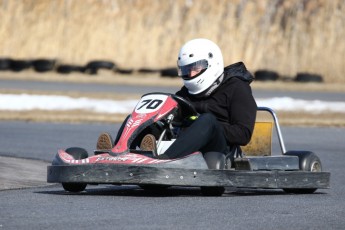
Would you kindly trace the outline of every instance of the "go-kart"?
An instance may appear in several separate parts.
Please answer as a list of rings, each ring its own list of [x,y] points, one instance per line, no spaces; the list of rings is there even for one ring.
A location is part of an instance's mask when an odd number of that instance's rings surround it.
[[[308,151],[286,151],[277,116],[272,109],[265,107],[258,107],[258,111],[263,111],[268,113],[272,121],[268,122],[256,122],[251,142],[246,146],[229,146],[228,153],[210,152],[205,153],[193,152],[184,157],[173,159],[157,159],[157,155],[162,154],[178,137],[180,130],[186,127],[190,121],[190,118],[197,119],[198,114],[190,103],[181,97],[172,94],[162,93],[150,93],[142,96],[133,111],[127,118],[120,129],[113,148],[108,150],[95,150],[94,155],[89,156],[85,149],[77,147],[59,149],[51,165],[47,169],[47,182],[52,183],[61,183],[65,190],[71,192],[82,192],[88,184],[137,185],[144,189],[161,189],[174,186],[200,187],[203,195],[222,195],[226,187],[247,188],[282,189],[289,193],[312,193],[319,189],[330,188],[330,172],[322,172],[321,161],[315,153]],[[151,151],[145,151],[140,149],[137,144],[143,133],[153,132],[157,139],[157,150],[155,154]],[[275,127],[282,154],[272,155],[272,131]]]

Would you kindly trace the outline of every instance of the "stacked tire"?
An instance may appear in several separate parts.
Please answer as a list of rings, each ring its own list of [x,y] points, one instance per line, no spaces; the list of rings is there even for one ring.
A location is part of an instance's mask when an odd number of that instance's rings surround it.
[[[274,81],[278,80],[279,76],[279,74],[277,72],[268,70],[257,70],[254,74],[255,80],[258,81]]]
[[[317,83],[321,83],[323,82],[323,78],[322,76],[318,74],[308,73],[297,73],[297,74],[294,80],[297,82],[302,83],[312,82]]]
[[[109,70],[113,70],[115,68],[115,64],[113,62],[109,61],[90,61],[85,67],[85,73],[87,73],[93,75],[98,73],[98,70],[103,69]]]
[[[16,72],[20,72],[31,68],[32,66],[32,61],[30,60],[23,60],[19,59],[15,60],[11,59],[10,66],[10,70]]]
[[[60,74],[69,74],[74,72],[94,75],[98,74],[98,70],[107,70],[122,74],[132,74],[136,72],[147,74],[160,73],[161,77],[173,78],[178,77],[177,67],[170,67],[159,69],[141,68],[136,71],[131,68],[123,69],[125,68],[119,68],[114,62],[106,60],[93,60],[84,65],[63,64],[54,59],[45,59],[43,58],[31,60],[19,59],[14,59],[7,57],[0,57],[0,71],[8,71],[19,72],[33,68],[36,72],[43,73],[51,71],[55,71]],[[287,78],[282,77],[275,71],[264,69],[260,69],[254,72],[255,81],[263,81],[292,80],[299,83],[306,83],[310,82],[315,83],[320,83],[324,82],[323,78],[324,77],[318,74],[303,72],[299,73],[298,72],[294,78],[285,77]]]
[[[85,67],[83,66],[74,65],[66,64],[61,64],[57,66],[56,71],[57,73],[62,74],[69,74],[74,72],[78,72],[81,73],[85,72]]]
[[[11,59],[7,58],[0,58],[0,71],[6,71],[10,69],[11,61]]]
[[[56,60],[52,59],[39,59],[32,61],[32,66],[36,72],[42,73],[45,72],[51,71],[55,69]]]
[[[175,67],[172,67],[168,68],[163,68],[160,72],[160,76],[163,77],[168,77],[173,78],[178,76],[177,68]]]

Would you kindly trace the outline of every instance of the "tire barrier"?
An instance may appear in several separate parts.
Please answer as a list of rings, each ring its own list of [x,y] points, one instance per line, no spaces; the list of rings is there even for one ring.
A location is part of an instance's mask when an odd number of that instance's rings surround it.
[[[56,72],[60,74],[69,74],[73,72],[85,73],[83,72],[85,72],[85,68],[84,66],[72,65],[64,64],[59,65],[56,69]]]
[[[45,72],[52,71],[55,67],[56,60],[44,59],[39,59],[32,61],[32,65],[35,71],[40,73]]]
[[[11,59],[7,58],[0,58],[0,71],[5,71],[10,69]]]
[[[256,81],[274,81],[278,80],[279,76],[279,74],[277,72],[268,70],[257,70],[256,72],[255,70],[254,76]]]
[[[85,73],[92,74],[92,75],[97,74],[99,69],[103,69],[112,70],[115,68],[115,64],[113,62],[109,61],[90,61],[85,67]]]
[[[7,57],[0,57],[0,71],[11,71],[18,72],[30,69],[31,68],[37,72],[42,73],[52,71],[54,71],[60,74],[83,73],[93,75],[98,74],[98,70],[102,69],[112,71],[119,74],[126,75],[134,74],[138,73],[147,74],[159,73],[161,77],[166,77],[173,78],[178,77],[177,67],[171,67],[159,69],[149,68],[141,68],[137,69],[129,68],[119,68],[114,62],[105,60],[94,60],[90,61],[85,65],[79,65],[60,63],[55,59],[44,59],[44,58],[29,60],[19,59],[15,59]],[[292,80],[295,82],[303,83],[310,82],[320,83],[325,82],[322,75],[304,72],[297,73],[295,77],[282,77],[275,71],[264,69],[260,69],[254,72],[255,81],[274,81],[278,80],[283,81]]]
[[[131,74],[135,71],[132,69],[126,69],[120,68],[116,68],[115,71],[116,73],[123,74]]]
[[[169,68],[165,68],[161,70],[160,75],[162,77],[169,77],[173,78],[174,77],[178,77],[178,75],[177,68],[175,67],[171,67]]]
[[[32,67],[32,61],[30,60],[15,60],[11,59],[10,66],[10,70],[15,71],[13,72],[18,72],[28,69]]]
[[[158,69],[144,68],[140,68],[139,70],[138,68],[138,73],[142,73],[147,74],[160,72],[160,70]]]
[[[294,80],[297,82],[304,83],[312,82],[317,83],[321,83],[323,82],[323,78],[322,76],[318,74],[304,73],[297,73],[297,74]]]

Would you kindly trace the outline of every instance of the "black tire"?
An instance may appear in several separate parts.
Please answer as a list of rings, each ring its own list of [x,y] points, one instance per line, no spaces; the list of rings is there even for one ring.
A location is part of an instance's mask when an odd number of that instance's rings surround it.
[[[56,73],[57,72],[60,74],[69,74],[73,72],[84,72],[85,70],[85,68],[81,66],[73,65],[61,64],[63,65],[59,65],[56,69]]]
[[[173,67],[171,68],[165,68],[160,71],[160,76],[163,77],[178,77],[178,75],[177,68]]]
[[[0,58],[0,71],[5,71],[10,69],[11,61],[11,59],[9,58]]]
[[[32,67],[32,62],[28,60],[14,60],[12,59],[10,63],[10,69],[15,72],[19,72],[30,68]]]
[[[114,69],[115,65],[113,62],[109,61],[90,61],[85,67],[85,72],[89,74],[97,74],[99,69],[106,69],[110,70]]]
[[[323,82],[323,78],[322,76],[317,74],[303,73],[297,73],[296,78],[295,76],[295,81],[297,82],[304,83],[313,82],[317,83],[321,83]]]
[[[123,74],[131,74],[135,71],[132,69],[126,69],[120,68],[116,68],[115,71],[116,73]]]
[[[86,66],[86,68],[91,68],[104,69],[108,69],[110,70],[114,68],[115,66],[115,64],[113,62],[109,61],[90,61]]]
[[[321,162],[319,158],[315,153],[308,151],[289,151],[284,154],[287,155],[294,156],[298,156],[299,158],[299,166],[300,170],[304,171],[315,172],[321,172],[322,170],[322,166]],[[301,189],[295,188],[287,188],[282,190],[288,193],[303,194],[309,194],[313,193],[318,189],[316,188]]]
[[[55,67],[56,60],[42,59],[37,59],[32,62],[33,67],[36,72],[45,72],[52,71]]]
[[[76,160],[84,159],[88,158],[88,154],[86,150],[82,148],[78,147],[71,147],[65,150],[65,152],[66,152],[72,156]]]
[[[63,187],[65,191],[72,192],[80,192],[84,191],[87,185],[88,184],[82,183],[62,183],[62,187]]]
[[[156,69],[144,68],[140,68],[139,70],[138,68],[138,73],[148,74],[152,73],[156,73],[160,71]]]
[[[256,82],[257,81],[274,81],[278,80],[279,76],[279,74],[278,73],[274,71],[264,70],[257,70],[254,74]]]
[[[201,187],[201,191],[202,195],[207,196],[222,196],[223,192],[224,194],[225,188],[223,187]]]
[[[72,147],[65,150],[65,151],[72,156],[76,160],[84,159],[88,157],[88,154],[86,150],[82,148],[76,147]],[[62,187],[63,187],[65,191],[72,192],[79,192],[84,191],[87,185],[88,184],[82,183],[62,183]]]
[[[224,169],[225,165],[225,156],[223,153],[217,152],[208,152],[204,154],[204,158],[207,164],[209,169]],[[201,186],[201,193],[205,196],[220,196],[224,193],[225,189],[224,187],[218,186],[210,187],[212,186],[207,187],[203,186],[202,188]]]

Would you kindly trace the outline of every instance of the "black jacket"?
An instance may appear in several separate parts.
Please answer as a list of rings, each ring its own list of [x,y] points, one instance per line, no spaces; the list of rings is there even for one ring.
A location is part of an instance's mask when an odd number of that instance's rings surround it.
[[[245,145],[249,142],[252,135],[256,117],[257,106],[252,94],[251,88],[249,85],[253,78],[249,71],[248,72],[243,63],[239,62],[229,66],[224,69],[224,79],[218,87],[209,97],[203,98],[197,97],[188,93],[188,89],[184,86],[175,94],[190,101],[195,107],[198,113],[212,113],[223,126],[225,135],[229,145]]]

